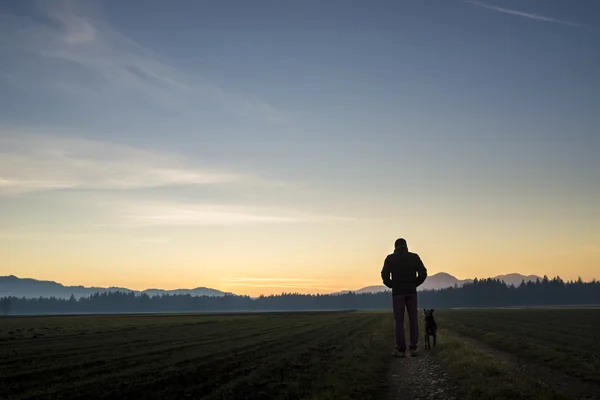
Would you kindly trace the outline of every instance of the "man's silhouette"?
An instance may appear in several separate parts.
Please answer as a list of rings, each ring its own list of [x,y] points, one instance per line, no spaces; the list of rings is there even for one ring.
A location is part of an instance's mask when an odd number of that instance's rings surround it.
[[[406,347],[404,328],[404,323],[405,307],[408,312],[410,327],[410,351],[412,356],[417,356],[418,340],[418,318],[417,287],[421,285],[425,280],[427,276],[427,271],[419,255],[408,251],[406,240],[402,238],[395,240],[395,248],[394,252],[386,257],[381,274],[384,283],[387,287],[392,289],[393,305],[393,309],[395,321],[395,329],[396,347],[392,355],[399,357],[405,357]]]

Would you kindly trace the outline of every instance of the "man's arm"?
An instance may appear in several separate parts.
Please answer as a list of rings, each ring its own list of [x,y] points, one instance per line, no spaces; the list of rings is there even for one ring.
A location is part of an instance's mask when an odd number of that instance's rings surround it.
[[[391,266],[389,262],[389,256],[385,258],[384,264],[381,273],[381,275],[383,282],[386,287],[391,288],[393,287],[393,282],[390,276],[391,272]]]
[[[424,282],[427,277],[427,270],[422,261],[418,255],[416,255],[417,269],[417,276],[416,285],[417,287],[424,283]]]

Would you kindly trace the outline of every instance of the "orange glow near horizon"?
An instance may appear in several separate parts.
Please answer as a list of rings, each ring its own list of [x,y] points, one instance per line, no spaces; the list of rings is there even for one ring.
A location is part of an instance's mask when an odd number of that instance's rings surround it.
[[[335,240],[328,244],[316,240],[296,248],[293,242],[286,244],[280,240],[276,240],[278,248],[271,250],[266,241],[239,245],[236,251],[224,251],[222,246],[208,246],[202,251],[197,248],[186,248],[185,242],[178,245],[165,243],[161,246],[121,243],[117,245],[106,237],[104,246],[98,237],[91,244],[75,246],[75,242],[88,242],[83,238],[65,240],[47,237],[43,243],[38,243],[37,251],[29,251],[36,245],[22,238],[15,240],[0,240],[0,253],[10,255],[0,268],[0,274],[43,280],[52,280],[63,284],[105,287],[115,286],[138,290],[151,288],[172,289],[207,287],[234,293],[254,296],[294,292],[305,293],[329,293],[344,290],[355,290],[366,286],[382,284],[379,275],[384,257],[390,250],[389,239],[372,237],[364,241],[363,247],[352,244],[352,236],[347,236],[349,247]],[[520,248],[515,244],[509,252],[503,246],[471,248],[468,243],[438,244],[413,241],[412,250],[420,254],[431,274],[446,272],[461,279],[478,277],[482,278],[516,272],[526,275],[553,276],[560,275],[564,280],[576,279],[580,276],[585,280],[596,279],[600,257],[600,248],[593,245],[577,245],[546,250],[542,247]],[[363,234],[354,241],[363,241],[368,235]]]

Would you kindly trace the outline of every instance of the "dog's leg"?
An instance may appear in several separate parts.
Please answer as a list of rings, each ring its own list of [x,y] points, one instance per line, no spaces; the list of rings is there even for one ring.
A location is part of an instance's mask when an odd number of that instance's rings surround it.
[[[433,338],[433,343],[434,347],[436,346],[437,338],[437,333],[434,333]]]

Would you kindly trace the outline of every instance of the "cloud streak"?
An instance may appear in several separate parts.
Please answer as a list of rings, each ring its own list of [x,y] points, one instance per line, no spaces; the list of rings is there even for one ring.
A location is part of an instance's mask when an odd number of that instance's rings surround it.
[[[232,286],[266,288],[299,289],[324,290],[333,291],[340,289],[328,286],[321,286],[331,283],[331,280],[308,278],[275,278],[277,277],[266,278],[240,277],[242,278],[234,278],[224,279],[223,281]]]
[[[117,207],[116,212],[119,226],[133,228],[179,226],[215,226],[261,224],[308,223],[338,222],[343,221],[353,221],[348,218],[310,213],[289,209],[278,209],[267,207],[252,207],[241,205],[165,202],[136,202],[124,207]]]
[[[71,190],[77,204],[93,204],[109,213],[94,227],[117,227],[124,228],[217,226],[259,224],[314,223],[355,221],[355,219],[321,214],[280,207],[239,204],[231,204],[225,199],[220,199],[215,203],[209,203],[206,198],[179,201],[174,187],[227,186],[228,190],[271,188],[289,191],[291,183],[274,181],[251,175],[221,171],[202,167],[180,155],[131,147],[105,141],[72,138],[45,134],[17,134],[0,130],[0,196],[22,195],[34,192],[50,192]],[[151,200],[128,190],[159,188],[169,200]],[[83,189],[94,193],[82,193]]]
[[[263,121],[280,123],[287,119],[287,115],[264,101],[223,88],[200,76],[186,73],[164,61],[156,54],[114,28],[104,20],[94,17],[87,2],[55,2],[46,4],[48,23],[43,23],[38,20],[10,15],[0,15],[0,51],[9,49],[18,54],[36,55],[49,68],[55,68],[51,61],[63,63],[61,68],[65,66],[76,66],[85,72],[83,79],[77,71],[69,70],[69,80],[58,83],[49,81],[49,87],[62,87],[71,93],[105,96],[111,98],[134,95],[136,99],[144,103],[150,102],[178,112],[197,112],[198,108],[208,104],[223,108],[239,116],[257,118]],[[5,77],[16,75],[4,72]]]
[[[307,220],[297,216],[260,214],[249,208],[234,206],[197,204],[157,204],[152,206],[146,205],[137,205],[127,210],[122,210],[121,218],[126,226],[135,227],[168,226],[199,226],[232,225],[264,223],[280,223],[303,222]]]
[[[238,183],[251,178],[236,174],[215,171],[198,167],[184,157],[165,153],[133,148],[107,142],[59,137],[47,135],[16,135],[0,131],[0,195],[66,189],[85,189],[114,190],[148,188],[181,185],[196,185]]]
[[[244,277],[240,277],[238,278],[231,278],[223,280],[229,282],[325,282],[327,281],[322,279],[306,278],[280,278],[274,277],[266,278]]]
[[[323,290],[334,291],[339,290],[338,288],[330,287],[303,285],[278,284],[261,284],[239,283],[232,283],[229,285],[236,286],[262,288],[269,288],[292,289],[300,289]]]
[[[572,27],[579,27],[582,25],[566,21],[544,16],[538,14],[528,13],[512,9],[505,8],[491,5],[477,1],[473,0],[462,0],[467,3],[481,7],[486,9],[495,11],[511,15],[514,15],[539,21],[543,22],[554,23]]]

